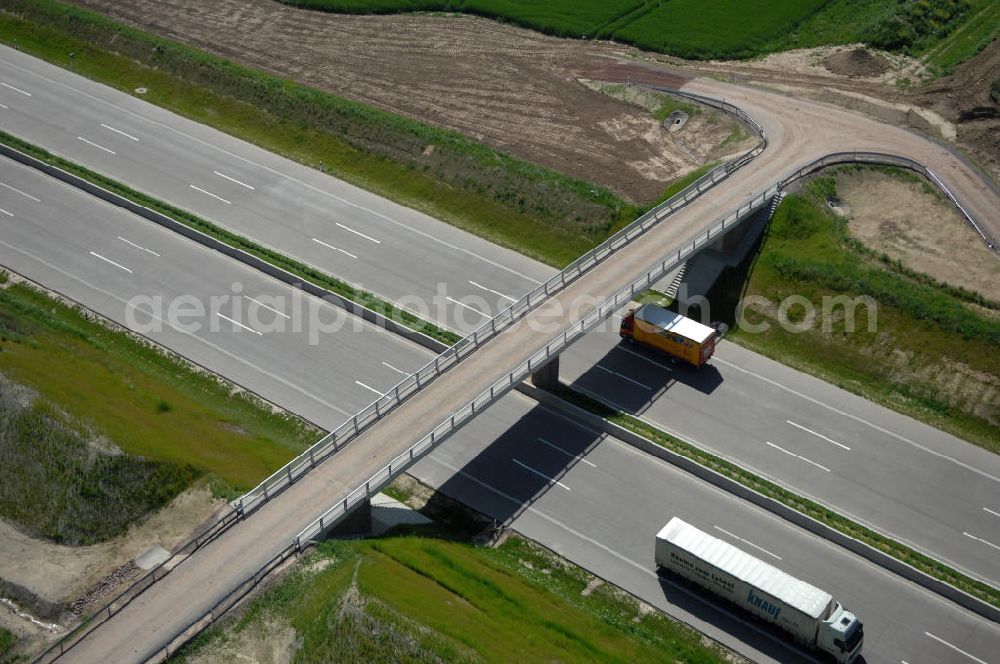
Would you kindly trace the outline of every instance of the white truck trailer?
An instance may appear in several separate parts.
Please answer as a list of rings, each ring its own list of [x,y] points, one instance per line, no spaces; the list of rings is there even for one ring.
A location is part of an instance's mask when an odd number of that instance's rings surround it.
[[[805,647],[817,651],[839,663],[850,664],[858,658],[863,644],[863,626],[854,614],[846,610],[827,593],[776,568],[746,553],[734,546],[702,531],[674,516],[656,535],[655,558],[657,565],[686,579],[745,609],[752,614],[783,629]]]

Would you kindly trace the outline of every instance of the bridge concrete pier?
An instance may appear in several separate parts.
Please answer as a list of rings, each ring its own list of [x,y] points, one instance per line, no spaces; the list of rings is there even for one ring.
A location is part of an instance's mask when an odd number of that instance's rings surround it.
[[[538,370],[531,374],[531,382],[536,388],[547,390],[553,390],[559,386],[559,356],[556,357]]]
[[[325,538],[350,537],[354,536],[369,535],[373,531],[372,514],[372,508],[370,500],[366,500],[355,508],[343,519],[333,527],[326,532]]]

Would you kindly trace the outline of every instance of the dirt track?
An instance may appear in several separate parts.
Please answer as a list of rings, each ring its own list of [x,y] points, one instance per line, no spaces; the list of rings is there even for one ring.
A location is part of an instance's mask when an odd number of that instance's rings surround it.
[[[931,108],[954,123],[970,107],[992,104],[987,94],[990,81],[1000,74],[1000,41],[932,87],[901,90],[884,76],[877,80],[834,75],[821,65],[805,68],[789,66],[783,54],[757,62],[686,62],[616,44],[559,39],[470,16],[348,16],[296,9],[265,0],[72,0],[130,24],[335,93],[431,123],[450,127],[515,155],[603,185],[634,201],[653,200],[666,183],[708,157],[709,146],[687,154],[641,110],[584,88],[576,79],[616,74],[614,81],[629,81],[629,67],[616,67],[618,61],[654,60],[672,65],[657,74],[658,83],[676,88],[693,75],[704,74],[799,89],[807,92],[831,86],[891,101]],[[1000,180],[1000,118],[958,123],[958,143]],[[624,138],[614,127],[633,127]]]

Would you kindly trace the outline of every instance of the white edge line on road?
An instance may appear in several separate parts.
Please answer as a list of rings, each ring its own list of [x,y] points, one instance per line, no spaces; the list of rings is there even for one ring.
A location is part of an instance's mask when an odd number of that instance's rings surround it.
[[[263,336],[262,333],[244,324],[237,321],[218,312],[216,312],[217,316],[234,324],[240,327],[256,334],[259,336]]]
[[[9,107],[3,104],[0,104],[0,108],[6,109],[10,108]]]
[[[722,528],[713,524],[714,528],[727,535],[759,550],[779,560],[783,559],[776,554],[760,546]]]
[[[596,467],[596,465],[583,457],[582,455],[575,455],[559,446],[556,445],[538,436],[537,440],[543,444],[562,453],[571,458],[586,464],[592,467]]]
[[[801,654],[799,650],[787,640],[779,637],[749,622],[718,603],[713,603],[706,594],[691,590],[665,577],[658,575],[656,571],[629,558],[598,541],[574,529],[557,519],[542,512],[536,506],[528,505],[524,510],[564,530],[575,537],[589,544],[637,570],[645,573],[654,579],[665,582],[697,602],[742,625],[762,637],[792,653]],[[482,488],[518,506],[524,505],[527,501],[518,499],[431,454],[427,458]]]
[[[85,138],[78,136],[77,138],[81,141],[99,149],[114,155],[116,154],[116,152],[100,145],[89,140]]]
[[[282,385],[323,406],[348,418],[354,414],[341,408],[277,374],[275,374],[220,346],[180,328],[169,321],[137,306],[130,300],[126,300],[109,291],[99,288],[34,254],[0,240],[0,245],[20,254],[77,283],[104,296],[113,301],[123,305],[123,311],[135,310],[139,311],[162,324],[166,327],[193,339],[235,362],[250,368]]]
[[[449,296],[446,296],[446,299],[457,305],[471,310],[477,313],[486,318],[490,318],[489,314],[486,313],[475,307],[460,302]]]
[[[0,86],[8,88],[29,97],[33,95],[32,94],[24,90],[18,88],[7,83],[0,82]]]
[[[251,190],[255,190],[255,187],[231,177],[220,172],[215,169],[214,174],[239,185]]]
[[[339,222],[335,222],[337,226],[347,231],[377,244],[381,244],[381,241],[377,239],[347,226]]]
[[[252,297],[248,296],[243,296],[252,302],[281,316],[289,320],[291,317],[277,309],[269,306]]]
[[[386,362],[382,361],[381,364],[394,371],[402,375],[407,376],[412,375]]]
[[[512,458],[513,462],[532,473],[546,480],[551,484],[557,485],[569,491],[572,490],[567,485],[553,478],[548,476],[516,459],[517,458]]]
[[[4,209],[0,208],[0,213],[2,213],[13,218],[14,214]]]
[[[967,652],[936,636],[930,633],[925,631],[925,635],[938,642],[946,646],[976,662],[980,664],[987,664],[989,663],[972,655]]]
[[[199,144],[288,180],[319,194],[333,199],[383,219],[397,226],[454,250],[470,256],[508,272],[537,285],[543,283],[525,275],[520,271],[492,260],[473,251],[453,244],[397,220],[389,216],[329,192],[296,178],[237,154],[163,123],[145,116],[93,95],[83,90],[47,77],[10,61],[0,60],[9,66],[54,85],[74,92],[100,104],[154,125]]]
[[[193,184],[189,184],[190,188],[212,197],[222,202],[227,205],[233,204],[230,201],[199,187]]]
[[[468,280],[468,283],[483,290],[490,292],[508,300],[512,302],[516,302],[516,299],[505,294],[495,290],[482,285],[472,280]]]
[[[0,182],[0,186],[2,186],[6,188],[30,199],[36,202],[41,202],[40,199],[21,190],[4,183]]]
[[[117,240],[118,239],[142,251],[146,252],[155,256],[160,257],[160,254],[154,251],[141,246],[121,236],[117,236]]]
[[[846,450],[850,452],[851,448],[834,440],[814,431],[792,421],[786,420],[787,423],[811,434]]]
[[[995,516],[1000,517],[1000,512],[995,511],[987,507],[983,507],[983,510]]]
[[[644,389],[648,390],[652,390],[651,387],[620,373],[609,369],[599,364],[594,364],[595,368],[597,368],[614,375],[624,380],[634,384]]]
[[[675,371],[672,367],[661,363],[633,350],[619,344],[614,349],[627,353],[663,369],[670,372]]]
[[[776,445],[769,441],[766,441],[766,444],[790,456],[796,457],[821,469],[827,472],[831,472],[830,469],[807,458]]]
[[[119,134],[134,141],[139,142],[138,138],[118,129],[103,123],[100,123],[100,127],[101,126],[111,131]]]
[[[94,256],[102,260],[131,274],[134,272],[130,269],[93,251],[88,252]]]
[[[314,242],[315,242],[332,250],[334,250],[344,254],[354,259],[357,259],[357,256],[340,248],[336,247],[316,238],[312,238]]]
[[[356,380],[354,382],[358,385],[380,396],[384,396],[385,393],[378,390],[360,381]]]
[[[995,549],[1000,550],[1000,545],[995,544],[989,541],[963,531],[963,535],[974,540],[978,541]]]
[[[717,356],[713,356],[713,361],[729,366],[739,371],[752,376],[838,414],[856,421],[932,455],[951,462],[963,468],[995,482],[1000,484],[1000,478],[995,476],[940,452],[929,448],[901,435],[868,421],[856,415],[846,412],[803,393],[783,385],[775,381]]]

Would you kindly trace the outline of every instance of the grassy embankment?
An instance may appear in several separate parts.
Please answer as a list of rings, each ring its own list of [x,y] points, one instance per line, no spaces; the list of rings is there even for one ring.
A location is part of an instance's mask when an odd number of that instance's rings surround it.
[[[942,74],[981,50],[997,33],[997,6],[994,0],[949,0],[933,3],[911,0],[722,0],[709,3],[693,0],[599,2],[595,0],[556,0],[545,3],[527,3],[510,0],[280,0],[286,4],[345,13],[380,13],[418,11],[454,11],[486,16],[559,36],[610,39],[669,54],[694,59],[747,58],[792,48],[863,42],[878,48],[927,57],[927,62]]]
[[[951,377],[962,375],[965,389],[981,375],[1000,377],[1000,304],[971,291],[940,283],[866,247],[848,233],[847,221],[827,210],[825,199],[836,192],[836,174],[859,170],[843,166],[811,181],[803,193],[788,196],[778,209],[757,255],[751,256],[745,264],[724,274],[710,296],[714,316],[735,325],[733,313],[739,296],[760,296],[769,304],[749,307],[746,317],[750,323],[770,323],[768,330],[757,334],[735,327],[729,337],[742,345],[881,404],[945,430],[1000,454],[997,407],[954,393]],[[834,308],[827,331],[822,328],[824,316],[818,315],[811,328],[796,334],[778,325],[778,304],[790,295],[803,295],[821,315],[824,297],[871,296],[877,304],[877,330],[869,333],[866,308],[858,307],[854,332],[845,329],[846,319],[841,308]],[[921,179],[906,171],[878,169],[924,185],[924,195],[938,195]],[[791,322],[799,324],[805,311],[797,305],[788,311]]]
[[[318,438],[320,432],[296,419],[276,412],[249,394],[235,393],[216,379],[119,330],[112,329],[26,285],[14,284],[0,290],[0,374],[38,394],[32,405],[18,404],[15,395],[4,396],[1,427],[3,461],[0,465],[0,515],[30,534],[69,544],[90,543],[118,536],[137,520],[166,503],[201,476],[223,495],[250,488]]]
[[[14,636],[8,631],[0,627],[0,664],[7,662],[7,654],[13,649],[15,642]]]
[[[338,662],[440,661],[687,662],[691,664],[726,661],[721,650],[704,644],[702,635],[655,612],[640,611],[636,601],[603,583],[584,593],[593,576],[514,536],[496,548],[474,547],[465,543],[427,537],[407,536],[323,543],[286,578],[264,591],[238,619],[227,621],[195,640],[174,659],[178,662],[192,661],[198,654],[240,652],[249,642],[286,643],[297,662],[327,662],[334,652]]]
[[[452,131],[440,129],[303,86],[125,26],[99,14],[51,0],[0,0],[0,41],[133,95],[136,88],[146,88],[144,99],[372,191],[553,265],[563,266],[605,238],[613,227],[638,215],[641,210],[601,188],[495,151]]]
[[[990,604],[1000,607],[1000,591],[967,576],[936,560],[916,551],[901,543],[886,537],[854,521],[813,501],[798,495],[737,465],[681,440],[634,416],[611,407],[607,404],[568,387],[562,387],[559,393],[562,398],[619,426],[643,437],[677,454],[687,457],[716,472],[796,510],[824,524],[842,532]]]

